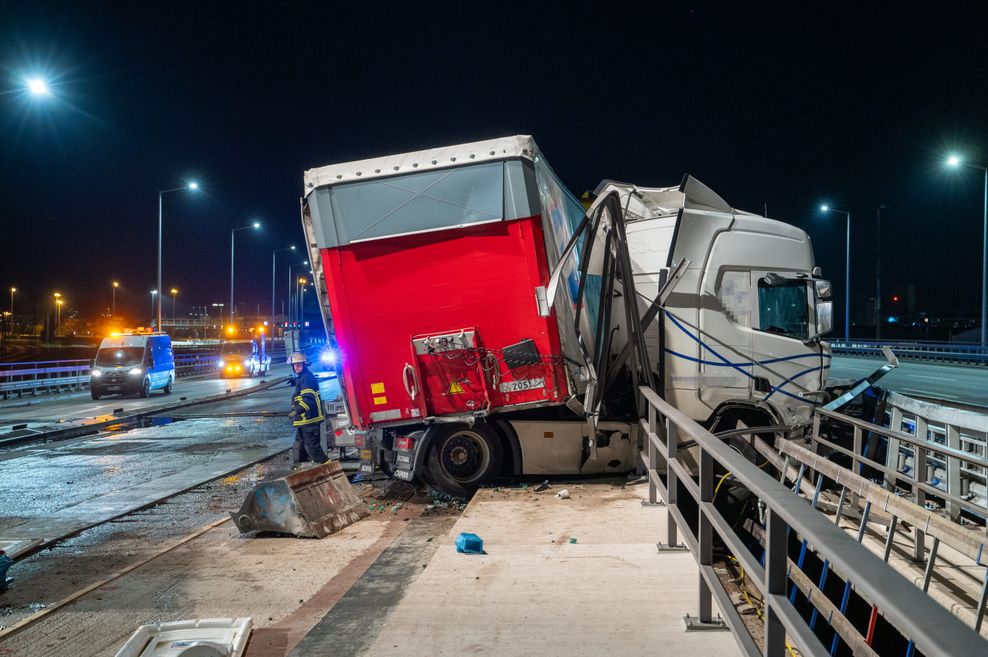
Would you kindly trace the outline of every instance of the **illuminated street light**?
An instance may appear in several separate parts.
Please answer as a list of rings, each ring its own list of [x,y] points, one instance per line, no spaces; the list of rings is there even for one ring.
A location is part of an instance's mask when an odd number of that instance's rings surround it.
[[[151,299],[151,323],[153,324],[155,320],[155,297],[158,293],[157,289],[155,289],[150,291]],[[160,308],[159,306],[158,311],[160,317]],[[160,325],[157,329],[160,330]],[[160,274],[160,267],[159,272]]]
[[[829,208],[831,207],[825,204],[820,206],[821,212],[828,213],[844,214],[847,219],[845,275],[845,322],[844,341],[849,343],[849,325],[850,274],[850,250],[851,228],[851,215],[849,211]]]
[[[50,96],[51,92],[45,80],[38,78],[33,78],[26,81],[29,92],[35,96]]]
[[[235,250],[234,252],[235,234],[237,231],[251,229],[249,228],[258,229],[261,227],[261,223],[256,221],[249,225],[231,229],[231,260],[230,283],[230,324],[233,325],[235,312],[234,301],[234,262]]]
[[[953,168],[964,166],[982,170],[984,174],[983,219],[982,279],[981,322],[981,334],[980,341],[983,348],[988,344],[988,299],[988,166],[979,165],[965,162],[960,156],[952,155],[946,159],[947,165]]]
[[[112,281],[112,299],[111,314],[111,318],[115,316],[115,297],[116,291],[120,284],[116,281]]]
[[[172,317],[173,327],[175,323],[176,298],[179,290],[175,288],[171,288],[170,292],[173,298],[173,313]]]
[[[184,186],[165,190],[159,190],[158,194],[159,200],[158,245],[157,272],[157,289],[162,289],[162,197],[166,194],[181,191],[194,191],[199,189],[198,185],[195,181],[191,181]],[[156,316],[157,318],[157,330],[161,331],[161,301],[159,297]],[[156,289],[152,295],[158,293]]]
[[[16,293],[17,289],[16,287],[11,287],[10,290],[10,310],[11,316],[13,316],[14,302],[14,294]]]
[[[61,294],[56,292],[54,295],[55,299],[56,318],[53,332],[56,338],[57,337],[60,324],[60,311],[61,307],[64,303],[64,301],[61,297]]]

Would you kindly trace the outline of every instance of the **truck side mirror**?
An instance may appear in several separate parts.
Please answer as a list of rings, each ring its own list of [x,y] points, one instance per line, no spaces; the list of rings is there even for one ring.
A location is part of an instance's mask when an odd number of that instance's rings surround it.
[[[816,323],[809,337],[812,340],[816,340],[829,333],[833,327],[833,301],[828,300],[824,301],[818,299],[815,304]]]

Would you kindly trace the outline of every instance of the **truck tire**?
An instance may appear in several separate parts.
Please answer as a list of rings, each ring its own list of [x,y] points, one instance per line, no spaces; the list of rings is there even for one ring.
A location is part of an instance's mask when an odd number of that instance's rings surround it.
[[[472,427],[462,424],[443,425],[429,443],[429,452],[426,457],[424,477],[431,486],[448,494],[459,497],[468,497],[480,487],[492,481],[500,473],[503,457],[503,444],[496,430],[485,424],[479,423]]]
[[[93,400],[99,400],[102,396],[101,392],[98,388],[91,386],[91,396]]]

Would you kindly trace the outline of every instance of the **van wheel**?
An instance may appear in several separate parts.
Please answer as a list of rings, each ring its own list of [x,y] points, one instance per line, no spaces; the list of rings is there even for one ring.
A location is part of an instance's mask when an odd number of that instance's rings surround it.
[[[150,391],[150,381],[146,378],[143,383],[139,395],[140,397],[145,398],[149,397]]]
[[[173,388],[174,380],[170,378],[169,378],[168,382],[164,388],[163,389],[164,394],[167,395],[171,394]]]
[[[496,431],[486,424],[478,424],[472,427],[461,424],[451,424],[441,428],[431,441],[426,461],[425,480],[435,488],[448,494],[460,497],[468,497],[480,487],[492,481],[500,471],[503,457],[502,441]]]

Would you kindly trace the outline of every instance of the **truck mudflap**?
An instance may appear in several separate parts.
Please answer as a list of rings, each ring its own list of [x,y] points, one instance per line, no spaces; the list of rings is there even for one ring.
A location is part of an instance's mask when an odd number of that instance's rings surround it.
[[[257,485],[247,496],[239,511],[230,514],[240,532],[267,531],[286,533],[298,536],[323,538],[365,517],[368,513],[346,477],[339,462],[332,461]]]

